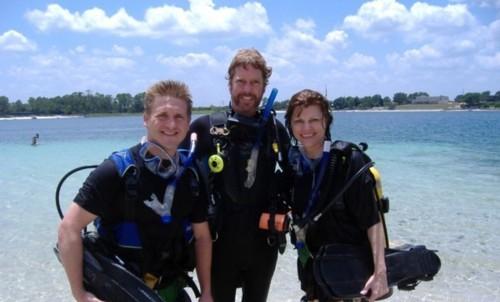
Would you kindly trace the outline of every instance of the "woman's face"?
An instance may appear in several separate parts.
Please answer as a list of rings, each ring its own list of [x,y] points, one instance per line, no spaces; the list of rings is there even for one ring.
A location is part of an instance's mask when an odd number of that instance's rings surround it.
[[[294,136],[303,147],[305,151],[312,154],[316,154],[318,152],[322,152],[323,144],[326,134],[326,122],[323,116],[321,109],[318,105],[311,105],[307,107],[298,107],[294,109],[291,119],[291,127]]]

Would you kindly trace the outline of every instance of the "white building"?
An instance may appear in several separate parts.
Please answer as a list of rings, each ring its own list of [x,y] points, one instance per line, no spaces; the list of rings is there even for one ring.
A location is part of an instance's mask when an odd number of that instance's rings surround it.
[[[450,100],[448,96],[418,96],[411,102],[414,104],[445,104],[449,102],[450,102]]]

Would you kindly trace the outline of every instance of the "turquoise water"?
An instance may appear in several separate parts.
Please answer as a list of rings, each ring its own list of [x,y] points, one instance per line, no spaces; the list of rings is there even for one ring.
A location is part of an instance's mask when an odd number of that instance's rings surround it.
[[[500,277],[500,236],[497,230],[500,226],[500,112],[335,112],[333,138],[369,143],[369,152],[381,173],[385,194],[391,199],[391,209],[387,219],[391,241],[395,243],[424,243],[430,248],[438,250],[443,263],[442,269],[434,281],[421,283],[414,292],[395,292],[390,301],[500,301],[500,290],[496,284]],[[54,195],[57,183],[66,172],[78,166],[100,163],[113,150],[125,148],[137,142],[144,133],[141,116],[120,117],[20,120],[0,120],[0,197],[0,301],[72,301],[62,268],[51,251],[57,236],[56,230],[59,219],[54,204]],[[269,301],[299,301],[300,292],[295,275],[294,252],[291,246],[280,259],[271,290]],[[63,188],[61,196],[65,206],[72,198],[88,171],[82,171],[70,178]],[[36,133],[40,133],[39,146],[31,146],[31,137]]]

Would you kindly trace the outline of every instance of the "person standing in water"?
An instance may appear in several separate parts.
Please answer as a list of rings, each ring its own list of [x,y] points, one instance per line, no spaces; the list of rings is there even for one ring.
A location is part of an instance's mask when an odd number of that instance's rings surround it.
[[[31,145],[35,146],[36,145],[38,144],[39,134],[37,133],[36,132],[35,136],[32,137],[32,141]]]

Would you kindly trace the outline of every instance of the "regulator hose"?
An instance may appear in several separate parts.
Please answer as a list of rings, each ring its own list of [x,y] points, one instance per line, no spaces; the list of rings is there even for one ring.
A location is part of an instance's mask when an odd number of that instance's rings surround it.
[[[59,198],[61,188],[66,179],[73,174],[81,170],[88,169],[92,169],[97,167],[97,165],[84,165],[86,166],[81,166],[74,169],[73,169],[65,174],[61,179],[58,184],[57,187],[55,194],[56,207],[58,212],[61,219],[63,219],[64,215],[63,214],[60,203],[60,196]]]

